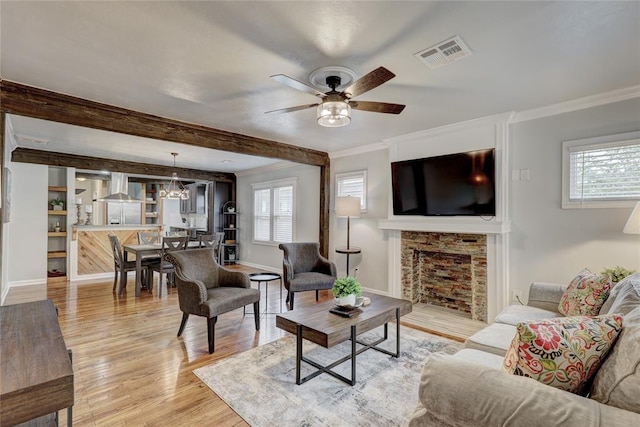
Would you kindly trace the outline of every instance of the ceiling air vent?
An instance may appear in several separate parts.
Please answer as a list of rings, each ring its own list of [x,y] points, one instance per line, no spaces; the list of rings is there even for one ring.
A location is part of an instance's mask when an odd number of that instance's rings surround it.
[[[463,42],[458,35],[432,46],[413,55],[431,69],[434,69],[447,64],[461,59],[471,55],[471,51]]]

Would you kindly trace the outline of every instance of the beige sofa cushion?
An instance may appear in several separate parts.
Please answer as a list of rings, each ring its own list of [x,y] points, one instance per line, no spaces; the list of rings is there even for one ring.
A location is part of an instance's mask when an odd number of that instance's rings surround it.
[[[495,319],[495,322],[516,326],[519,322],[528,321],[532,321],[553,318],[562,316],[559,312],[546,310],[539,308],[526,305],[510,305],[502,310]]]
[[[640,273],[635,273],[627,277],[614,286],[608,298],[603,305],[600,312],[603,314],[612,313],[626,314],[640,306]]]
[[[538,383],[530,378],[515,376],[446,355],[433,354],[423,368],[418,393],[420,402],[408,424],[411,427],[465,426],[470,427],[492,427],[499,426],[528,427],[551,426],[574,427],[627,427],[640,425],[640,415],[610,406],[603,405],[595,401]]]
[[[640,305],[624,316],[624,326],[611,352],[600,368],[595,377],[591,390],[591,398],[605,404],[640,413]],[[629,293],[631,299],[637,298],[638,294]],[[624,303],[619,306],[624,307]]]
[[[499,323],[494,323],[479,331],[467,339],[464,344],[465,348],[473,349],[487,352],[504,357],[516,333],[516,326]]]

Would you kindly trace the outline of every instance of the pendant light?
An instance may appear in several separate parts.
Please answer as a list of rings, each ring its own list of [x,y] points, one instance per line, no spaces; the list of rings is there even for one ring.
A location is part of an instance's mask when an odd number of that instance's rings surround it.
[[[160,197],[166,199],[175,200],[179,199],[181,200],[185,200],[189,199],[189,192],[179,180],[176,172],[172,172],[172,177],[167,187],[160,190]],[[179,153],[172,152],[171,154],[173,157],[173,165],[175,171],[175,164],[177,154]]]

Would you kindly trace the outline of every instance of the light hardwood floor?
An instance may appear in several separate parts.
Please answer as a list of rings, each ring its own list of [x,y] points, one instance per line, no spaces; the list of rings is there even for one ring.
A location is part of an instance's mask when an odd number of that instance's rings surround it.
[[[255,331],[253,315],[244,316],[241,309],[219,316],[216,328],[216,348],[214,354],[208,354],[206,320],[191,315],[182,337],[175,337],[181,318],[176,289],[168,289],[161,298],[144,291],[139,299],[135,297],[133,283],[130,279],[125,296],[117,297],[112,291],[112,281],[79,285],[63,283],[46,286],[28,286],[12,288],[4,304],[9,304],[51,298],[59,310],[59,320],[67,347],[73,350],[75,382],[74,426],[210,426],[247,426],[245,422],[227,405],[191,372],[195,369],[283,337],[287,333],[275,327],[275,315],[262,315],[260,332]],[[269,284],[269,312],[277,312],[279,308],[279,294],[277,282]],[[296,297],[296,307],[315,304],[314,292],[305,292]],[[320,300],[324,301],[332,297],[329,291],[320,291]],[[61,411],[61,425],[66,425],[66,411]],[[245,267],[235,267],[248,273],[254,271]],[[434,332],[427,323],[422,329]]]

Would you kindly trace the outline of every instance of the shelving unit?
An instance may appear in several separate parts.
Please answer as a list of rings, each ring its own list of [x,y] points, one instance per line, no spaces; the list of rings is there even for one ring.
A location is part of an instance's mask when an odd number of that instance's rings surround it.
[[[145,183],[143,186],[143,193],[145,196],[143,206],[143,224],[158,224],[161,216],[160,210],[159,193],[162,184],[156,183]]]
[[[221,215],[221,226],[224,233],[224,240],[222,245],[223,263],[228,264],[236,264],[239,260],[239,245],[238,240],[239,236],[238,219],[239,212],[237,211],[237,207],[235,201],[229,201],[222,206]]]
[[[47,213],[48,217],[47,224],[47,283],[66,282],[67,278],[67,219],[68,211],[65,209],[68,203],[67,188],[65,185],[60,185],[66,183],[66,169],[49,167],[49,184],[48,188]],[[54,210],[50,202],[55,199],[61,199],[63,202],[63,210]]]

